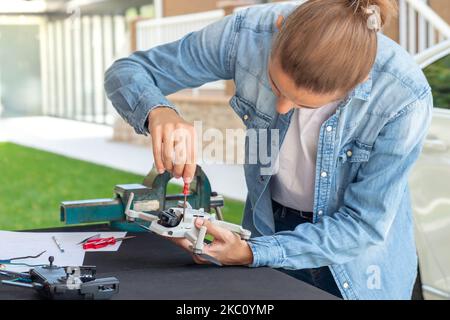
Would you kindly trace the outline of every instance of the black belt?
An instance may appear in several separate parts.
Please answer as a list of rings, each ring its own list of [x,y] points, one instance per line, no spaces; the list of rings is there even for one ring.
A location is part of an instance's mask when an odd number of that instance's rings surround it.
[[[280,210],[280,214],[283,218],[286,214],[296,215],[308,220],[312,222],[313,220],[313,212],[310,212],[298,210],[284,206],[276,201],[272,200],[273,211],[274,213]]]

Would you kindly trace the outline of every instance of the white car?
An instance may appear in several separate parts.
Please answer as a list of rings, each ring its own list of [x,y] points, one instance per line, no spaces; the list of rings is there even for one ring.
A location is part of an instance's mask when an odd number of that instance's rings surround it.
[[[438,299],[450,299],[450,109],[445,109],[435,104],[432,124],[424,145],[423,151],[410,176],[410,183],[412,200],[416,229],[416,238],[419,261],[419,274],[413,298]],[[417,56],[416,60],[423,69],[443,59],[450,59],[450,39]],[[450,95],[450,82],[444,91]]]

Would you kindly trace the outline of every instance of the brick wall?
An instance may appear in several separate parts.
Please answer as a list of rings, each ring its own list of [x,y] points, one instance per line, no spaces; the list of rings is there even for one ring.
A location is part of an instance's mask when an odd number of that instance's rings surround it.
[[[203,135],[207,129],[218,129],[222,136],[213,141],[225,147],[223,157],[219,160],[225,161],[225,154],[232,150],[236,160],[242,161],[244,154],[244,136],[243,131],[245,128],[241,120],[232,110],[228,102],[229,98],[222,93],[198,96],[188,93],[179,93],[168,97],[179,109],[184,119],[192,124],[196,121],[201,121],[202,133]],[[151,146],[151,137],[137,134],[125,121],[118,117],[114,125],[113,141],[123,142],[146,146]],[[227,129],[240,129],[234,132],[238,135],[236,139],[224,139],[227,133]],[[212,140],[207,141],[203,141],[202,150],[211,144]]]

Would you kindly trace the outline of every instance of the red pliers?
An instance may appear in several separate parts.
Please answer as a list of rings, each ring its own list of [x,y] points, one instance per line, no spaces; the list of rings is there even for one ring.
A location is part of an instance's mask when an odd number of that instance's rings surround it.
[[[109,245],[115,245],[117,242],[122,241],[128,239],[135,238],[135,236],[126,236],[128,237],[117,238],[113,237],[105,238],[96,238],[87,240],[83,245],[83,249],[87,250],[88,249],[99,249],[105,247]]]

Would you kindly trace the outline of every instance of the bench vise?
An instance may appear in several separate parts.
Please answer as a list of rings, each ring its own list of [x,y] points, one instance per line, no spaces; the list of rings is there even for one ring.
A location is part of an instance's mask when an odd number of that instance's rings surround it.
[[[171,173],[167,171],[159,175],[154,168],[146,177],[142,184],[124,184],[116,185],[114,189],[114,198],[110,199],[101,199],[74,201],[66,201],[62,202],[60,208],[61,220],[69,225],[78,224],[107,222],[110,223],[112,228],[131,232],[146,231],[144,227],[149,227],[150,222],[143,220],[139,220],[132,222],[128,221],[125,212],[127,205],[132,194],[131,209],[142,212],[155,215],[157,217],[160,212],[179,205],[179,202],[184,200],[184,194],[167,195],[167,186],[172,177]],[[194,178],[190,186],[190,191],[187,199],[192,208],[197,209],[203,208],[207,213],[214,209],[219,220],[223,220],[222,209],[224,202],[224,198],[211,190],[211,186],[209,180],[200,166],[197,166]]]

